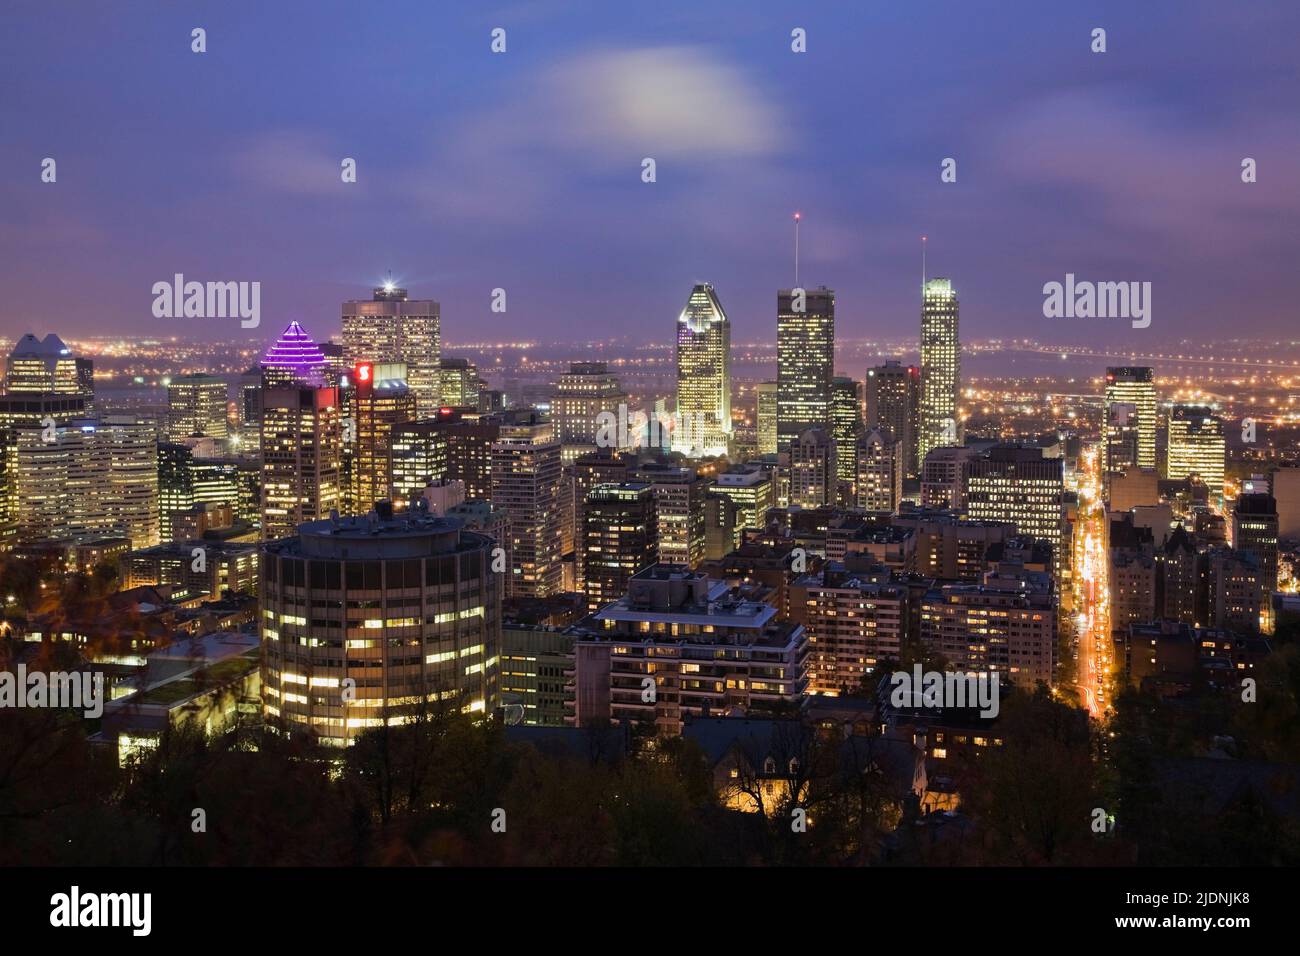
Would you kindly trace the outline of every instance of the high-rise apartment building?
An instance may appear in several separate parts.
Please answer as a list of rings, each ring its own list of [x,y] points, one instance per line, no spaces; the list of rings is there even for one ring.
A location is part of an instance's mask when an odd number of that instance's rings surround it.
[[[917,454],[918,444],[920,397],[920,367],[911,365],[905,366],[896,361],[888,361],[884,364],[867,369],[865,382],[866,426],[870,428],[884,428],[901,443],[905,478],[917,477],[920,472],[920,461]]]
[[[629,475],[630,480],[645,482],[651,486],[656,502],[660,563],[694,568],[703,558],[705,539],[705,497],[709,488],[709,481],[699,476],[694,468],[655,462],[645,462],[631,469]]]
[[[1279,518],[1276,500],[1272,495],[1264,493],[1242,494],[1237,501],[1232,514],[1232,548],[1255,557],[1261,571],[1261,583],[1266,596],[1277,590],[1279,558]]]
[[[460,519],[431,516],[417,509],[397,516],[382,502],[374,519],[358,517],[308,522],[290,538],[264,543],[261,564],[264,708],[267,718],[291,736],[343,747],[367,729],[405,723],[444,708],[467,713],[493,713],[498,703],[497,677],[501,622],[501,576],[492,570],[492,538],[464,530]]]
[[[960,425],[958,421],[957,400],[960,389],[959,299],[950,279],[938,277],[926,281],[923,290],[921,323],[920,404],[920,435],[918,441],[918,458],[922,463],[931,449],[960,443]]]
[[[631,463],[631,455],[615,454],[609,449],[600,449],[576,458],[571,467],[572,473],[569,488],[573,497],[572,518],[575,540],[581,543],[585,521],[585,501],[587,494],[600,484],[620,484],[626,480]],[[575,550],[575,586],[578,591],[585,591],[585,555],[583,547],[577,546]]]
[[[902,497],[903,465],[903,444],[884,428],[872,428],[861,433],[856,442],[855,506],[864,510],[895,512]]]
[[[673,439],[673,449],[691,457],[727,455],[732,431],[731,410],[731,389],[730,324],[712,285],[700,282],[694,286],[687,303],[677,319],[676,338],[677,380],[677,419]]]
[[[192,374],[173,378],[167,387],[168,405],[168,438],[175,443],[191,436],[202,436],[224,439],[230,434],[228,420],[228,386],[224,380],[216,376],[204,374]]]
[[[534,415],[523,421],[501,425],[498,438],[492,445],[492,485],[490,501],[508,515],[511,543],[511,583],[507,595],[546,597],[562,589],[560,526],[561,445],[552,423]]]
[[[767,511],[776,505],[775,488],[771,473],[758,468],[748,467],[726,471],[720,474],[715,479],[712,491],[730,498],[737,506],[736,520],[739,528],[754,528],[761,529],[765,527]]]
[[[492,495],[492,446],[500,435],[501,425],[512,413],[497,415],[464,415],[460,409],[442,409],[434,417],[396,425],[391,436],[394,504],[401,507],[430,482],[442,478],[464,482],[466,498],[490,499]]]
[[[342,318],[343,360],[348,368],[364,362],[404,362],[407,367],[407,384],[416,399],[418,413],[421,418],[434,416],[441,404],[441,361],[440,306],[435,300],[410,300],[407,291],[389,283],[374,289],[372,300],[352,300],[344,303]]]
[[[583,513],[584,519],[581,549],[584,555],[584,579],[588,610],[595,611],[618,600],[626,591],[631,577],[658,562],[658,549],[655,496],[652,487],[643,481],[596,485],[585,497]]]
[[[1223,496],[1226,446],[1222,419],[1213,413],[1208,407],[1191,405],[1175,405],[1170,411],[1168,419],[1168,433],[1166,479],[1184,479],[1196,474],[1205,484],[1211,495],[1219,497]]]
[[[797,288],[777,291],[777,343],[778,385],[777,390],[778,448],[783,451],[809,428],[829,429],[832,417],[832,382],[834,375],[835,322],[835,294],[832,290],[822,287],[815,290]]]
[[[1111,431],[1114,427],[1115,456],[1114,464],[1107,463],[1107,470],[1113,473],[1122,472],[1125,464],[1134,464],[1142,468],[1156,468],[1157,401],[1152,367],[1108,367],[1106,374],[1105,403],[1105,420],[1107,428],[1107,450],[1111,448]],[[1126,448],[1129,443],[1136,443],[1136,462],[1125,462],[1128,453]],[[1112,408],[1117,405],[1131,406],[1113,413]]]
[[[789,505],[812,509],[835,504],[837,499],[836,493],[838,468],[835,443],[827,430],[820,428],[809,428],[789,444],[789,478],[790,484]]]
[[[847,572],[842,565],[836,564],[818,573],[797,578],[790,586],[791,619],[804,625],[808,634],[810,653],[808,671],[810,693],[836,696],[860,691],[863,679],[885,660],[899,660],[908,617],[908,588],[892,581],[888,574],[878,577]]]

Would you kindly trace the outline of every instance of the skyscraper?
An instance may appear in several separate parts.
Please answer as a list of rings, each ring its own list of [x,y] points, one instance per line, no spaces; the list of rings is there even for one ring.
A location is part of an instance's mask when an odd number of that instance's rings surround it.
[[[1105,465],[1109,473],[1121,473],[1125,467],[1126,443],[1136,443],[1136,464],[1143,468],[1156,468],[1157,400],[1152,367],[1108,367],[1106,375],[1105,404],[1105,421],[1107,429],[1107,451],[1109,456],[1114,445],[1115,463]],[[1121,409],[1113,409],[1117,405],[1129,406]]]
[[[23,392],[84,396],[86,414],[94,412],[93,360],[75,356],[57,334],[50,333],[42,340],[29,333],[20,339],[7,358],[5,388],[8,393]]]
[[[600,432],[598,420],[602,413],[618,413],[620,406],[626,403],[627,395],[614,374],[610,373],[605,362],[576,362],[570,364],[568,371],[560,376],[552,402],[552,414],[562,446],[563,459],[566,464],[583,455],[597,450],[597,437]]]
[[[871,428],[884,428],[901,443],[903,468],[906,477],[917,477],[920,473],[921,461],[918,457],[918,439],[921,376],[919,366],[905,366],[893,360],[867,370],[865,383],[866,403],[866,427]]]
[[[658,562],[655,494],[651,486],[643,481],[598,485],[587,494],[584,502],[582,543],[585,589],[588,610],[595,611],[623,597],[631,577]]]
[[[492,481],[491,502],[508,514],[511,543],[511,584],[508,594],[532,597],[548,597],[562,589],[560,541],[560,519],[561,447],[552,423],[533,415],[528,421],[501,425],[499,437],[492,445]]]
[[[1057,568],[1065,558],[1062,548],[1064,533],[1063,511],[1064,491],[1063,460],[1058,457],[1044,457],[1041,448],[1029,446],[999,445],[965,463],[965,503],[971,519],[1005,521],[1014,524],[1019,535],[1033,537],[1050,543]]]
[[[407,366],[407,384],[416,398],[418,414],[421,418],[434,416],[441,403],[440,305],[434,300],[409,300],[407,291],[389,283],[374,289],[372,300],[351,300],[342,304],[343,360],[349,368],[363,362],[404,362]]]
[[[895,512],[898,508],[902,491],[903,457],[901,444],[885,428],[873,428],[863,432],[857,439],[854,459],[856,467],[855,483],[856,495],[856,507],[869,510]]]
[[[292,737],[313,738],[326,745],[343,746],[366,729],[401,723],[414,716],[444,708],[466,713],[491,713],[497,705],[497,661],[500,649],[501,576],[492,570],[492,538],[463,529],[463,521],[411,510],[397,516],[382,502],[373,521],[357,517],[306,523],[289,538],[264,544],[259,591],[263,609],[263,696],[266,716]],[[354,694],[343,692],[351,680]]]
[[[263,412],[261,426],[262,476],[261,535],[267,539],[293,536],[299,524],[322,519],[341,506],[342,412],[339,386],[325,385],[324,357],[297,322],[293,322],[263,358]]]
[[[732,430],[731,413],[731,389],[730,324],[712,286],[706,282],[694,285],[687,303],[677,319],[676,347],[677,355],[677,426],[673,436],[673,448],[691,457],[727,455]]]
[[[1184,479],[1197,474],[1213,496],[1223,496],[1226,447],[1222,420],[1207,407],[1191,405],[1175,405],[1170,411],[1168,419],[1168,439],[1166,477],[1170,479]]]
[[[648,461],[630,470],[629,479],[650,484],[656,503],[659,562],[666,564],[694,567],[704,558],[705,516],[704,501],[710,483],[699,475],[694,468]]]
[[[957,399],[960,386],[959,299],[949,278],[935,277],[924,284],[921,323],[921,380],[920,433],[918,441],[918,459],[921,463],[932,449],[959,443],[959,424],[957,420]]]
[[[837,482],[836,446],[828,432],[820,428],[809,428],[790,444],[790,482],[789,501],[791,505],[809,509],[836,504],[835,490]]]
[[[228,386],[224,380],[215,376],[203,374],[191,374],[172,379],[167,387],[168,403],[168,438],[176,442],[195,435],[223,439],[229,436],[227,409],[228,401]]]
[[[416,397],[410,392],[405,380],[406,369],[404,363],[360,363],[352,370],[353,385],[348,398],[350,427],[345,435],[345,444],[351,435],[350,501],[352,513],[365,514],[379,501],[391,499],[392,434],[395,427],[416,419]]]
[[[841,495],[846,503],[851,503],[853,496],[853,484],[856,479],[856,463],[857,439],[862,427],[861,383],[848,377],[834,377],[832,384],[832,413],[831,434],[836,447],[837,477]]]
[[[756,385],[756,423],[758,436],[757,455],[776,455],[778,451],[778,405],[777,400],[778,382],[763,382]]]
[[[440,406],[478,410],[480,382],[477,366],[463,358],[441,358],[440,363]]]
[[[778,447],[783,450],[810,428],[829,428],[831,424],[832,384],[834,372],[835,322],[835,293],[822,286],[817,290],[789,289],[777,291],[777,342],[778,384],[777,393]]]

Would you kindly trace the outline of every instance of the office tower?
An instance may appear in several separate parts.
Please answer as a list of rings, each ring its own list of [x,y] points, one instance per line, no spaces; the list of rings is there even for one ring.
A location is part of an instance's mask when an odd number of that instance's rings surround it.
[[[573,498],[572,519],[575,539],[581,540],[585,518],[585,500],[588,493],[597,486],[603,484],[619,484],[626,480],[631,463],[631,455],[615,454],[609,449],[601,449],[579,456],[571,465],[572,473],[568,489]],[[583,547],[576,547],[574,564],[575,588],[579,591],[585,590],[585,556]]]
[[[1128,417],[1130,421],[1116,433],[1117,453],[1122,455],[1126,432],[1133,427],[1131,419],[1136,418],[1136,464],[1143,468],[1156,468],[1157,405],[1153,369],[1148,367],[1108,367],[1106,375],[1105,404],[1105,418],[1108,428],[1108,449],[1111,419],[1125,415],[1112,416],[1112,406],[1119,404],[1132,406],[1132,412]],[[1107,465],[1107,471],[1118,472],[1123,470],[1122,460],[1117,458],[1115,466]]]
[[[15,511],[18,541],[28,542],[94,534],[114,534],[129,538],[133,546],[147,547],[159,543],[159,525],[157,443],[153,422],[133,416],[110,416],[100,420],[79,420],[47,429],[33,426],[18,427],[15,454]]]
[[[857,437],[862,428],[862,408],[860,395],[861,383],[846,377],[835,377],[832,383],[832,413],[831,434],[836,447],[837,477],[841,491],[841,496],[845,502],[851,502],[853,495],[853,484],[856,479],[856,463]]]
[[[1223,496],[1226,446],[1222,420],[1207,407],[1190,405],[1176,405],[1170,410],[1168,422],[1167,462],[1166,479],[1184,479],[1196,474],[1214,496]]]
[[[255,366],[242,374],[236,384],[236,401],[238,416],[238,444],[240,453],[250,457],[256,457],[259,450],[261,413],[262,405],[262,371],[260,367]]]
[[[360,517],[307,522],[290,538],[264,543],[259,590],[263,612],[263,700],[266,717],[290,736],[342,747],[369,728],[401,724],[444,708],[466,713],[491,714],[498,704],[497,670],[500,642],[501,576],[492,570],[492,539],[464,529],[459,519],[433,517],[416,509],[396,516],[382,502],[373,521]]]
[[[405,380],[406,368],[403,363],[361,363],[354,368],[348,408],[352,434],[350,496],[353,513],[364,514],[378,501],[390,499],[392,448],[392,432],[398,425],[413,421],[416,417],[416,397],[409,389]]]
[[[581,547],[584,554],[585,590],[588,610],[595,611],[614,602],[626,592],[630,579],[636,574],[657,563],[658,551],[655,496],[652,487],[646,482],[633,482],[596,485],[586,496],[584,504],[584,521]]]
[[[1109,485],[1113,478],[1130,470],[1139,469],[1138,460],[1142,437],[1137,408],[1133,402],[1115,402],[1105,404],[1103,455],[1101,465]]]
[[[920,368],[891,361],[867,370],[865,383],[866,415],[865,423],[868,428],[884,428],[901,443],[905,477],[911,478],[919,475],[921,462],[917,455],[920,399]]]
[[[83,409],[85,414],[92,414],[94,409],[93,363],[91,359],[76,357],[56,334],[50,332],[42,341],[29,332],[20,339],[8,356],[5,379],[5,392],[10,393],[40,393],[81,396],[85,401]]]
[[[325,388],[329,379],[329,363],[321,348],[297,321],[291,321],[280,336],[264,355],[259,365],[263,388],[285,385],[294,386],[305,385]]]
[[[464,358],[442,358],[440,362],[440,394],[442,407],[465,408],[478,411],[480,381],[477,367]]]
[[[228,386],[224,380],[215,376],[203,374],[191,374],[172,379],[167,387],[168,405],[168,438],[175,442],[191,436],[203,436],[224,439],[229,435],[227,410],[228,402]]]
[[[574,721],[580,728],[612,721],[652,724],[660,734],[679,735],[687,719],[728,713],[735,707],[752,717],[799,705],[806,690],[807,638],[802,625],[779,619],[775,607],[700,573],[658,564],[632,578],[626,595],[595,614],[589,626],[582,626],[575,644],[575,680]],[[646,702],[641,692],[647,674],[657,685],[653,701]]]
[[[732,431],[731,412],[731,389],[730,324],[712,286],[706,282],[694,285],[687,303],[677,319],[676,340],[677,378],[676,429],[673,436],[673,449],[691,457],[727,455]]]
[[[740,528],[765,528],[767,510],[775,506],[775,487],[770,473],[754,466],[730,470],[720,474],[716,477],[712,491],[730,498],[737,505],[737,520]]]
[[[418,416],[423,419],[435,415],[441,403],[440,304],[431,300],[409,300],[407,290],[388,284],[374,289],[372,300],[350,300],[343,304],[342,327],[343,360],[347,368],[363,362],[404,362],[407,367],[407,385],[416,398]]]
[[[930,508],[950,508],[959,509],[965,507],[965,495],[964,474],[965,465],[975,454],[975,450],[967,446],[944,446],[932,450],[926,455],[921,467],[921,486],[922,506]]]
[[[325,357],[297,322],[293,322],[264,356],[261,436],[261,533],[264,540],[292,536],[299,524],[323,519],[342,505],[342,411],[339,387],[323,384],[327,379]]]
[[[602,430],[599,423],[603,413],[617,415],[625,405],[628,397],[615,375],[609,372],[605,362],[576,362],[570,364],[568,371],[560,376],[552,400],[552,414],[563,449],[563,459],[566,464],[583,455],[597,450]],[[609,448],[616,448],[620,443],[616,441]]]
[[[1232,548],[1255,557],[1261,571],[1261,583],[1266,596],[1277,590],[1279,554],[1279,518],[1276,500],[1271,494],[1256,493],[1240,495],[1232,512]]]
[[[949,278],[932,278],[924,284],[921,322],[920,405],[920,435],[918,441],[918,457],[922,463],[932,449],[960,443],[957,403],[961,380],[960,369],[959,311],[958,296]]]
[[[965,504],[970,517],[979,520],[1005,521],[1015,524],[1019,536],[1029,536],[1050,543],[1057,567],[1064,559],[1062,547],[1064,537],[1063,504],[1064,498],[1063,459],[1044,457],[1041,448],[999,444],[981,455],[969,459],[965,466]]]
[[[783,451],[809,428],[829,428],[831,424],[832,387],[835,339],[835,296],[833,290],[822,287],[816,290],[792,289],[778,291],[777,303],[777,343],[778,383],[777,392],[778,448]]]
[[[1007,573],[999,569],[985,573],[982,583],[945,585],[930,589],[921,601],[920,636],[922,643],[945,657],[951,670],[998,673],[1001,681],[1008,681],[1025,690],[1032,690],[1036,682],[1053,683],[1056,658],[1056,596],[1049,576],[1040,572]]]
[[[856,497],[855,506],[864,510],[895,512],[901,499],[903,474],[903,446],[884,428],[874,428],[863,432],[857,439],[855,453],[856,470],[855,481]]]
[[[790,483],[789,499],[790,505],[809,509],[836,504],[837,470],[836,447],[828,432],[820,428],[809,428],[789,445],[790,461],[789,465]]]
[[[463,481],[468,499],[490,499],[492,494],[492,446],[500,434],[503,416],[465,415],[458,409],[445,409],[432,418],[396,425],[391,435],[394,503],[401,508],[414,495],[418,495],[430,481],[442,478]]]
[[[778,382],[763,382],[756,385],[756,424],[758,436],[757,454],[761,456],[778,454]]]
[[[703,559],[705,534],[704,511],[704,499],[709,489],[709,480],[700,477],[693,468],[647,461],[631,469],[628,479],[650,483],[656,500],[659,547],[659,562],[693,568]]]
[[[505,511],[509,518],[511,561],[511,584],[506,593],[511,596],[546,597],[562,589],[562,574],[560,544],[560,523],[561,446],[552,423],[533,415],[525,420],[500,426],[499,438],[491,445],[491,503]]]
[[[848,572],[842,566],[837,565],[800,577],[790,584],[792,620],[803,624],[808,634],[810,651],[808,671],[810,693],[835,696],[860,692],[863,679],[884,661],[899,659],[908,618],[908,588],[891,580],[887,574],[882,578]]]

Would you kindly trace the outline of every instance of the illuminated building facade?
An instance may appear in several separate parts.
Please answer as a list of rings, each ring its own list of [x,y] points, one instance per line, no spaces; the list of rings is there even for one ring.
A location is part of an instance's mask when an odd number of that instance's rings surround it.
[[[918,442],[920,395],[920,366],[905,366],[896,361],[887,361],[884,365],[867,369],[865,382],[866,426],[870,428],[883,428],[901,442],[905,477],[919,476]]]
[[[416,418],[416,396],[410,392],[405,381],[406,367],[401,363],[360,363],[353,369],[348,400],[348,418],[352,426],[346,429],[345,447],[349,433],[352,437],[349,505],[353,513],[364,514],[378,501],[390,499],[392,447],[392,433],[395,427]]]
[[[1105,420],[1107,427],[1107,472],[1121,473],[1127,465],[1134,464],[1142,468],[1156,468],[1157,399],[1152,367],[1109,367],[1106,373],[1105,406]],[[1136,445],[1136,461],[1127,461],[1132,443]],[[1119,405],[1130,406],[1113,412],[1113,407]],[[1114,457],[1110,458],[1112,446],[1113,427]]]
[[[1008,522],[1016,526],[1018,535],[1036,538],[1050,543],[1057,566],[1063,561],[1064,522],[1063,515],[1064,489],[1063,460],[1056,457],[1045,457],[1039,447],[1000,445],[966,461],[964,502],[971,519]]]
[[[615,375],[609,372],[605,362],[577,362],[570,364],[568,371],[559,377],[552,401],[552,414],[562,446],[562,457],[566,464],[583,455],[597,450],[598,420],[602,413],[617,413],[628,397]]]
[[[390,284],[374,288],[372,300],[351,300],[344,303],[342,317],[343,361],[348,368],[364,362],[404,362],[407,367],[406,383],[415,397],[419,418],[435,415],[441,403],[441,362],[440,305],[434,300],[409,300],[407,291]]]
[[[632,469],[628,479],[647,483],[652,487],[656,503],[658,542],[658,560],[662,563],[694,568],[703,558],[705,545],[705,497],[709,489],[709,481],[699,476],[694,468],[647,461]]]
[[[835,294],[832,290],[822,287],[815,290],[795,289],[779,290],[777,297],[777,343],[778,385],[777,390],[778,448],[783,451],[809,428],[829,428],[831,424],[832,382],[834,374],[835,320]]]
[[[478,410],[480,382],[477,367],[466,359],[460,358],[442,358],[440,362],[440,384],[441,406]]]
[[[960,443],[960,425],[958,421],[957,402],[960,386],[959,300],[950,279],[939,277],[926,280],[923,291],[921,326],[920,401],[918,457],[922,462],[932,449]]]
[[[859,691],[864,677],[884,660],[899,660],[908,612],[908,588],[890,581],[887,573],[882,580],[846,572],[842,565],[835,565],[819,573],[798,578],[790,586],[791,618],[803,624],[808,634],[810,653],[808,672],[810,693],[836,696]]]
[[[832,384],[832,411],[831,434],[836,446],[837,478],[844,502],[848,503],[852,501],[853,485],[856,479],[856,465],[857,437],[862,428],[861,383],[847,377],[834,377]]]
[[[902,444],[885,429],[874,428],[863,432],[857,439],[854,456],[856,471],[855,477],[856,507],[864,510],[895,512],[902,496],[903,462]]]
[[[175,443],[191,436],[204,436],[222,439],[229,437],[227,384],[223,379],[207,374],[191,374],[172,379],[167,387],[168,405],[168,438]]]
[[[325,745],[345,746],[368,728],[406,724],[422,714],[446,708],[466,713],[489,714],[496,709],[502,576],[492,571],[492,538],[465,530],[460,519],[433,517],[417,509],[397,516],[382,502],[374,519],[355,517],[306,523],[292,537],[263,544],[260,587],[263,646],[263,703],[268,721],[289,736],[313,739]]]
[[[776,506],[774,482],[769,472],[756,468],[750,467],[733,470],[719,474],[715,479],[712,491],[730,498],[737,506],[737,522],[739,528],[765,528],[767,510]]]
[[[677,319],[676,340],[677,375],[677,426],[673,435],[673,449],[691,457],[727,455],[732,432],[731,409],[731,387],[730,324],[712,285],[700,282],[694,286],[687,303]]]
[[[1166,479],[1184,479],[1196,474],[1215,497],[1223,497],[1226,445],[1222,419],[1205,406],[1176,405],[1169,411]]]
[[[561,446],[552,423],[533,415],[526,420],[500,426],[500,434],[491,447],[492,477],[491,502],[509,516],[511,567],[509,596],[547,597],[563,589],[560,544],[560,524]]]
[[[763,382],[756,386],[757,455],[776,455],[778,451],[778,382]]]
[[[631,577],[658,562],[658,548],[655,495],[652,487],[643,481],[596,485],[586,496],[584,503],[584,523],[581,546],[584,554],[584,586],[588,609],[594,612],[624,595]]]
[[[789,505],[812,509],[836,504],[837,473],[836,447],[827,430],[820,428],[809,428],[789,445]]]
[[[92,414],[94,409],[93,364],[92,359],[76,357],[56,334],[50,333],[42,340],[29,333],[19,340],[7,358],[4,390],[9,393],[44,393],[62,395],[80,395],[85,401],[83,409],[86,414]]]

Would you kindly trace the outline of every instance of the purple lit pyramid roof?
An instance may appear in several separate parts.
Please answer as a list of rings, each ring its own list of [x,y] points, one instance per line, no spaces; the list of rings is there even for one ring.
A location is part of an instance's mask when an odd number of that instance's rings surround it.
[[[266,352],[261,363],[262,367],[283,370],[288,377],[311,383],[321,383],[327,363],[326,358],[317,343],[308,335],[297,320],[290,322],[280,337]]]

